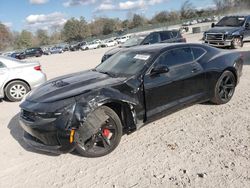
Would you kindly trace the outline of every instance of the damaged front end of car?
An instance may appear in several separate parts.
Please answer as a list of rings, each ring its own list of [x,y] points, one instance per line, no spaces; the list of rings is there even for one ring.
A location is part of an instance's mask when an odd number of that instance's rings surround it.
[[[60,154],[61,153],[67,153],[73,151],[77,144],[84,145],[85,141],[98,131],[101,126],[100,123],[105,121],[108,117],[103,112],[98,110],[98,107],[104,105],[111,106],[117,104],[117,106],[121,105],[121,109],[117,112],[124,126],[125,134],[136,130],[136,124],[137,124],[143,121],[137,118],[136,108],[140,102],[127,96],[112,88],[99,90],[93,93],[91,92],[86,95],[86,93],[65,99],[49,103],[41,103],[30,101],[28,97],[21,105],[20,123],[25,132],[24,137],[26,143],[39,150]]]

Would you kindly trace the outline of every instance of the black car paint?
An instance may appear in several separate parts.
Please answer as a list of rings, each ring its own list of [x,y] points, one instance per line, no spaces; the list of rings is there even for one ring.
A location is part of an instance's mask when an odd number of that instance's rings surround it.
[[[203,38],[204,42],[210,44],[214,46],[230,46],[232,41],[235,37],[238,37],[242,39],[244,41],[242,42],[250,41],[250,15],[248,16],[227,16],[230,17],[244,17],[245,19],[244,25],[236,27],[222,26],[217,26],[215,25],[210,29],[204,32],[204,36]],[[221,34],[225,35],[223,41],[219,41],[210,39],[211,40],[206,39],[206,35],[208,34],[214,34],[212,35]],[[220,44],[217,44],[218,43]]]
[[[147,45],[150,43],[147,43],[147,39],[151,37],[151,36],[156,34],[159,35],[158,42],[155,43],[175,43],[186,42],[186,39],[182,37],[181,33],[179,31],[175,30],[165,30],[167,31],[162,31],[152,32],[145,36],[145,37],[138,45],[138,46],[143,45]],[[117,53],[123,49],[124,48],[129,48],[127,47],[119,46],[121,47],[114,48],[106,52],[102,58],[101,62],[102,62],[109,58],[113,55]],[[170,38],[166,40],[163,39],[163,35],[166,34],[170,36]],[[133,47],[135,46],[130,46]]]
[[[97,130],[93,122],[92,112],[100,106],[105,105],[112,107],[121,107],[121,111],[117,112],[122,121],[124,128],[124,133],[129,133],[138,129],[155,118],[160,114],[168,112],[172,112],[184,106],[209,100],[213,95],[213,88],[222,72],[227,69],[233,71],[238,81],[241,74],[242,66],[242,61],[239,52],[231,53],[225,52],[205,45],[195,44],[159,44],[145,47],[136,47],[125,50],[134,50],[140,52],[154,52],[153,58],[146,64],[144,68],[139,74],[127,77],[111,77],[105,74],[90,70],[57,78],[48,82],[31,92],[20,106],[22,110],[20,118],[21,125],[28,134],[29,138],[25,137],[28,143],[41,150],[60,153],[71,152],[75,147],[75,143],[81,143],[80,135],[85,135],[84,139]],[[155,67],[155,62],[160,54],[172,49],[182,48],[184,47],[195,47],[204,49],[206,53],[192,62],[176,67],[169,67],[169,72],[161,74],[150,75],[150,71]],[[77,130],[74,139],[74,143],[69,143],[69,132],[73,129]]]

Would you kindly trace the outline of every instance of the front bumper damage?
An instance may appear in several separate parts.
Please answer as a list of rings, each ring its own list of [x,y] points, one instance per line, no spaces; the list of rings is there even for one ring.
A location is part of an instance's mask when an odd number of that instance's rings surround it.
[[[24,132],[23,138],[26,143],[36,149],[57,154],[66,153],[73,151],[75,147],[75,143],[74,142],[70,143],[70,136],[71,130],[69,129],[61,129],[60,127],[60,123],[64,123],[60,120],[60,117],[56,118],[46,119],[41,119],[37,121],[32,121],[28,115],[26,114],[30,114],[31,117],[33,113],[34,112],[29,112],[25,110],[22,110],[21,113],[19,121],[22,128],[23,128]]]
[[[88,115],[91,109],[86,103],[76,103],[76,100],[72,98],[52,103],[36,103],[31,101],[25,100],[20,106],[22,110],[21,111],[19,121],[21,126],[25,132],[24,137],[23,137],[26,143],[39,150],[55,153],[57,154],[70,152],[74,150],[79,137],[78,130],[82,130],[86,131],[85,136],[89,136],[94,130],[88,124]]]
[[[107,98],[103,97],[102,93],[99,93],[98,97],[92,98],[85,98],[80,96],[62,100],[50,103],[38,103],[26,100],[20,105],[21,109],[20,120],[20,126],[25,130],[24,139],[28,144],[37,149],[50,152],[59,154],[62,153],[66,153],[70,152],[74,150],[77,144],[83,145],[91,136],[98,132],[100,127],[101,127],[100,122],[104,122],[108,118],[103,111],[98,110],[98,107],[103,105],[104,103],[108,101]],[[127,101],[124,98],[123,101]]]

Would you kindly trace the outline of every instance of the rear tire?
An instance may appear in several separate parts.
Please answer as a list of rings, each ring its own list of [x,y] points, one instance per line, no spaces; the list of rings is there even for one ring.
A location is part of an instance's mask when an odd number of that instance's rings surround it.
[[[226,71],[222,73],[222,74],[218,80],[215,86],[214,91],[214,96],[211,100],[211,102],[218,105],[223,104],[225,104],[229,102],[233,96],[235,90],[236,84],[236,79],[234,75],[231,71]]]
[[[99,130],[96,134],[92,135],[92,137],[86,141],[84,145],[82,145],[78,143],[76,145],[76,149],[78,153],[82,156],[91,158],[100,157],[106,155],[110,153],[117,147],[120,142],[122,135],[122,124],[120,119],[116,112],[114,111],[110,108],[106,106],[102,106],[98,108],[98,109],[104,112],[109,118],[105,122],[101,122],[102,125]],[[106,133],[106,138],[105,136]]]
[[[22,81],[13,81],[9,83],[5,88],[5,95],[8,100],[12,102],[14,102],[21,101],[22,99],[30,90],[29,86],[24,82]]]

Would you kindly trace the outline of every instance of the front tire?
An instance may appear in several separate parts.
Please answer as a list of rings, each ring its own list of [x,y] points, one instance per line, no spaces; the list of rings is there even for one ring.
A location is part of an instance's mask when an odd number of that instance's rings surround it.
[[[24,82],[20,81],[12,81],[14,82],[10,82],[5,88],[5,95],[8,100],[12,102],[14,102],[21,101],[22,99],[30,90],[29,86]]]
[[[233,40],[231,45],[233,49],[239,49],[243,47],[243,41],[241,37],[235,37]]]
[[[236,79],[234,75],[231,71],[226,71],[222,73],[222,74],[218,80],[215,86],[214,91],[214,96],[211,101],[213,103],[218,105],[223,104],[225,104],[229,102],[233,96],[235,90],[236,84]]]
[[[101,126],[98,131],[93,135],[85,142],[84,141],[84,145],[82,144],[77,143],[76,145],[76,149],[80,155],[91,158],[100,157],[106,155],[110,153],[117,147],[120,142],[122,135],[122,124],[120,119],[116,112],[114,111],[110,108],[106,106],[102,106],[97,110],[100,110],[105,113],[108,117],[108,118],[105,122],[101,122]]]

